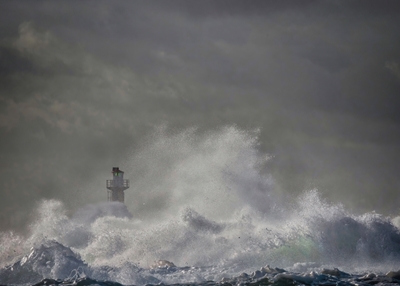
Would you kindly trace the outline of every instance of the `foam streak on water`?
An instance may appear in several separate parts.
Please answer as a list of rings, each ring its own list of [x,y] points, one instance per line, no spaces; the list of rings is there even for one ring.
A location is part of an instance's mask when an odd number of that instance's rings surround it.
[[[375,213],[357,215],[350,213],[342,206],[324,202],[317,190],[305,191],[294,203],[283,203],[282,196],[275,192],[272,177],[260,173],[267,156],[257,150],[257,132],[247,133],[232,126],[214,132],[203,134],[190,130],[170,136],[160,130],[127,163],[126,176],[131,178],[135,199],[127,199],[128,208],[120,203],[112,202],[88,205],[69,217],[61,201],[45,200],[39,206],[28,237],[22,237],[10,232],[0,234],[0,284],[33,284],[47,278],[42,284],[77,283],[82,285],[101,284],[108,280],[116,283],[142,285],[153,284],[195,283],[202,284],[211,280],[215,284],[252,284],[256,285],[277,284],[318,284],[322,285],[396,283],[396,273],[379,277],[387,271],[400,269],[400,233],[397,219],[392,220]],[[333,269],[339,267],[352,275]]]

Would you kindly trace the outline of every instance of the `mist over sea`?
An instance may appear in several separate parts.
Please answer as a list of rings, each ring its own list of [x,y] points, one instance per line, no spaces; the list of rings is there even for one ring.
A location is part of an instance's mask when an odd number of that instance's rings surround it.
[[[83,286],[158,285],[293,286],[297,285],[358,286],[400,284],[400,36],[400,0],[213,0],[111,1],[19,0],[0,2],[0,285],[66,285]],[[112,167],[119,167],[131,184],[124,194],[124,204],[107,201],[106,181],[112,179]]]
[[[132,164],[141,166],[137,171],[143,172],[141,180],[131,182],[132,188],[124,192],[134,192],[139,188],[147,188],[141,196],[132,196],[142,208],[136,208],[117,202],[105,202],[87,205],[71,214],[60,200],[43,200],[36,208],[33,221],[26,236],[9,231],[0,233],[0,284],[76,284],[81,285],[121,283],[125,285],[168,284],[207,284],[260,285],[277,284],[349,285],[387,283],[398,283],[399,274],[386,272],[399,270],[400,256],[400,218],[383,216],[377,213],[353,214],[339,204],[328,203],[316,190],[305,190],[300,196],[293,198],[279,196],[274,189],[274,178],[267,174],[269,156],[258,151],[258,131],[247,132],[234,127],[227,127],[200,135],[193,129],[168,136],[161,130],[153,135],[152,140],[125,162],[124,172],[129,175]]]

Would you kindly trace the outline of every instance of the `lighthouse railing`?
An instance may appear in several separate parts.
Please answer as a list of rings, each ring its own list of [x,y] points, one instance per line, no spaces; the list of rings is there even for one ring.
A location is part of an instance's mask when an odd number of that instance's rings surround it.
[[[121,187],[125,188],[129,188],[129,180],[125,179],[121,181],[107,180],[106,179],[106,184],[107,188]]]

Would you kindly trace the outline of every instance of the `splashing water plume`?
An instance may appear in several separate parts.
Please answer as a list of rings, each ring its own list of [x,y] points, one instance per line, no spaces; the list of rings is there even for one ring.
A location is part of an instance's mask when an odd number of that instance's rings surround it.
[[[233,277],[267,264],[283,267],[293,271],[304,271],[324,266],[333,267],[338,264],[355,269],[382,269],[393,266],[400,261],[400,231],[395,225],[399,219],[393,221],[377,214],[353,215],[341,205],[330,204],[322,199],[316,190],[307,191],[298,198],[295,204],[284,201],[275,191],[271,176],[261,173],[267,157],[258,150],[257,132],[246,132],[233,127],[227,127],[213,132],[202,133],[192,129],[169,136],[163,128],[151,136],[147,143],[126,162],[126,177],[131,178],[132,186],[126,197],[127,207],[117,201],[85,206],[69,218],[62,202],[51,200],[42,201],[38,206],[36,220],[31,224],[29,237],[25,238],[12,233],[1,233],[0,263],[3,268],[0,273],[0,282],[5,283],[33,283],[40,278],[63,279],[74,276],[89,276],[96,279],[111,280],[126,284],[183,283],[210,280],[219,281],[225,277]],[[165,267],[153,266],[154,261],[164,260]],[[178,265],[182,271],[172,271]]]

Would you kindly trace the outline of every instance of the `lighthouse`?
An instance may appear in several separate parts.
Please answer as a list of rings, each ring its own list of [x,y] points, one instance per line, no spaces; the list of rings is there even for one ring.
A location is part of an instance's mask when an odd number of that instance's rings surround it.
[[[108,190],[108,201],[118,201],[122,203],[124,203],[124,191],[129,188],[129,180],[123,179],[124,172],[117,167],[113,167],[112,170],[113,179],[111,180],[107,180],[106,182],[106,186]]]

